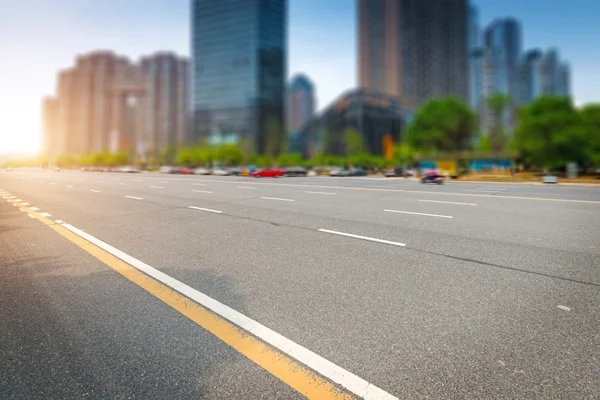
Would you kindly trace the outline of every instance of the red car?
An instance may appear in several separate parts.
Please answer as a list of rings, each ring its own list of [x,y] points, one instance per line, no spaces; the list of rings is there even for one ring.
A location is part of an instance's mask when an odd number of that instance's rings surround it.
[[[194,169],[188,168],[180,168],[179,170],[179,174],[194,174]]]
[[[252,173],[252,177],[277,177],[284,176],[284,172],[280,169],[277,169],[268,168],[264,169],[258,170]]]

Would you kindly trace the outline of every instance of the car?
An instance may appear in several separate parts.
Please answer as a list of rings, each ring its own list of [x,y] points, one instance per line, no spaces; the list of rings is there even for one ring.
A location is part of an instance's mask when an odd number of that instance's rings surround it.
[[[267,168],[263,169],[260,169],[255,171],[250,175],[253,177],[280,177],[284,176],[284,171],[280,169],[274,168]]]
[[[218,176],[227,176],[231,175],[231,171],[220,168],[216,168],[212,170],[212,174]]]
[[[334,177],[339,177],[348,176],[350,175],[350,171],[345,169],[346,168],[336,168],[332,170],[331,170],[329,174],[329,176]]]
[[[400,172],[395,168],[390,168],[385,170],[384,175],[386,177],[397,177],[399,176],[398,172]]]
[[[420,181],[424,184],[432,183],[437,184],[443,184],[443,176],[439,174],[435,173],[436,174],[428,174],[422,177]]]
[[[243,172],[243,169],[239,167],[237,167],[230,170],[231,175],[237,176],[241,176]]]
[[[284,170],[285,176],[291,177],[306,176],[307,176],[307,171],[305,168],[301,167],[289,167],[285,169]]]
[[[159,171],[161,173],[171,174],[175,174],[179,172],[179,168],[172,166],[162,166]]]
[[[367,172],[362,168],[351,168],[349,172],[349,176],[366,176],[367,174]]]
[[[210,175],[211,173],[211,171],[209,169],[205,168],[196,168],[193,173],[197,175]]]
[[[140,173],[140,172],[139,168],[132,166],[125,166],[120,168],[119,172],[126,173]]]
[[[183,168],[179,168],[178,174],[195,174],[195,169],[184,167]]]

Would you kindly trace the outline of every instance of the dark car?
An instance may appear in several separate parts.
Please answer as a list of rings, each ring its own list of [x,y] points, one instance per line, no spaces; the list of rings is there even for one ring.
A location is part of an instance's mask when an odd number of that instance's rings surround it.
[[[430,183],[439,184],[443,184],[443,176],[439,174],[435,173],[437,174],[428,174],[422,177],[421,179],[421,183],[425,184]]]
[[[367,172],[362,168],[351,168],[349,172],[349,176],[366,176],[367,174]]]
[[[284,171],[285,176],[292,177],[296,177],[300,176],[304,177],[307,176],[307,171],[305,168],[301,167],[288,167],[290,168],[285,168]]]

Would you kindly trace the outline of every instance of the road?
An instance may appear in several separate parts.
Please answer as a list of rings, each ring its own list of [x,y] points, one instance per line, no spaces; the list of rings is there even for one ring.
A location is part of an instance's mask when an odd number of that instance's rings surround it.
[[[454,183],[425,185],[403,179],[363,178],[296,178],[264,179],[170,175],[24,171],[0,172],[0,300],[2,369],[0,376],[0,399],[64,398],[220,399],[360,398],[375,399],[438,398],[557,398],[598,399],[600,395],[600,190],[596,188],[513,184]]]

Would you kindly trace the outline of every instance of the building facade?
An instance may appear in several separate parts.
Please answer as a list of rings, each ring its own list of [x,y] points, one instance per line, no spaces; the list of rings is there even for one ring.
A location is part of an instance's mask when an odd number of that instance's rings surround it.
[[[280,148],[285,139],[284,106],[287,48],[287,0],[245,0],[234,5],[226,1],[192,0],[192,29],[193,81],[192,90],[194,121],[194,139],[216,144],[224,142],[239,142],[244,140],[251,144],[254,151],[261,153],[274,145]]]
[[[413,108],[434,97],[454,95],[469,102],[469,73],[468,58],[470,31],[469,25],[470,11],[467,0],[384,0],[378,1],[358,0],[358,79],[360,88],[374,90],[400,98],[405,105]]]
[[[534,49],[526,52],[520,63],[519,70],[519,96],[518,101],[519,105],[526,105],[532,102],[537,98],[543,95],[566,96],[570,96],[570,69],[568,64],[560,60],[557,49],[551,49],[545,53],[538,49]]]
[[[316,106],[315,101],[314,84],[304,75],[295,75],[288,86],[286,94],[286,129],[288,133],[299,131],[306,122],[313,116]]]
[[[49,160],[53,160],[60,155],[60,149],[59,144],[61,139],[60,136],[60,105],[58,97],[45,97],[42,101],[42,127],[43,131],[42,136],[42,152]]]

